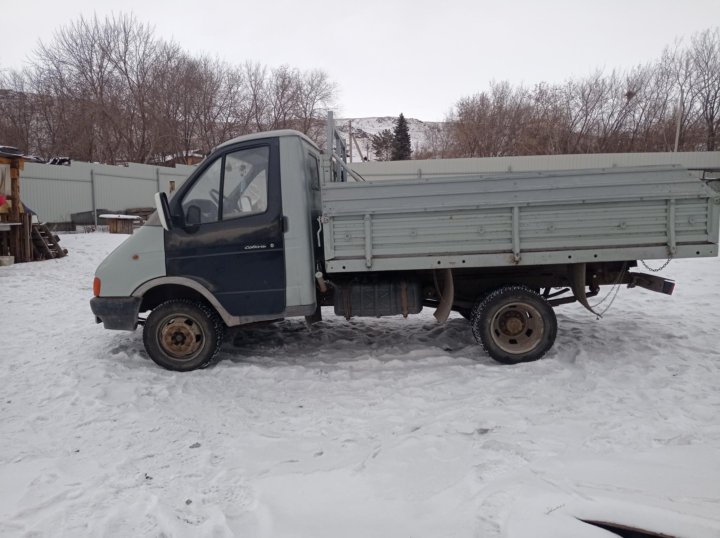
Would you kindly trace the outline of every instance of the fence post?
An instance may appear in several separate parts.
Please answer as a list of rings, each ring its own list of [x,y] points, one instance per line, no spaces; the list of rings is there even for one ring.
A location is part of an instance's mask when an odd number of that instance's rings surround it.
[[[98,222],[97,210],[96,203],[95,180],[94,175],[94,170],[91,166],[90,172],[91,192],[93,217],[95,230],[97,230]]]

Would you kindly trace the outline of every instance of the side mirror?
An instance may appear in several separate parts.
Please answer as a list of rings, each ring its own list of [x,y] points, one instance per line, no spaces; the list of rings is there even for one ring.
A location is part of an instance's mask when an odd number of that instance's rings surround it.
[[[167,196],[164,192],[159,192],[155,194],[155,204],[157,212],[161,225],[165,231],[170,231],[171,227],[171,223],[169,207]]]
[[[187,228],[193,230],[197,228],[202,222],[202,215],[201,210],[199,206],[193,204],[188,207],[186,213],[185,220],[185,224]]]

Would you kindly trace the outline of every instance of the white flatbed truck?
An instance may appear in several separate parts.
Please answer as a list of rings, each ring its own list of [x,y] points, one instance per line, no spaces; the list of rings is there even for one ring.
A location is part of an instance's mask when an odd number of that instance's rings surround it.
[[[146,224],[108,256],[97,269],[91,306],[97,322],[109,329],[132,330],[143,324],[143,341],[151,358],[164,368],[185,371],[208,366],[219,349],[226,327],[303,315],[310,322],[320,319],[321,306],[333,306],[336,314],[347,317],[417,314],[425,306],[437,308],[435,317],[444,322],[453,309],[468,318],[475,337],[489,355],[500,362],[515,363],[540,359],[554,343],[558,325],[553,308],[576,300],[592,311],[588,298],[598,294],[602,286],[625,285],[671,294],[675,283],[658,276],[636,272],[637,261],[717,256],[720,214],[720,152],[556,156],[495,159],[459,159],[350,164],[344,163],[345,147],[330,118],[325,152],[298,131],[281,130],[239,137],[217,147],[169,201],[163,192],[156,195],[157,211]]]

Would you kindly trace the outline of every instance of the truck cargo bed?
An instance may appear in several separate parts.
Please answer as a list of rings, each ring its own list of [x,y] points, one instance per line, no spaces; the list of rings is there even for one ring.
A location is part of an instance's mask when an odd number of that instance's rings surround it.
[[[443,177],[436,174],[430,177],[413,179],[326,183],[322,187],[322,213],[325,262],[327,272],[350,272],[548,264],[712,256],[718,254],[718,222],[720,218],[720,195],[701,179],[702,172],[689,170],[681,164],[519,172],[495,172]]]

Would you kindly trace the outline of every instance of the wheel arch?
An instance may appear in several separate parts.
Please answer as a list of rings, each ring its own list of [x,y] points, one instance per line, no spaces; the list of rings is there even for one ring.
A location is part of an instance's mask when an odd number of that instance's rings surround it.
[[[188,299],[201,302],[214,310],[228,326],[233,318],[222,306],[208,289],[197,281],[183,277],[162,277],[145,282],[133,292],[133,296],[142,298],[140,312],[151,310],[170,299]]]

